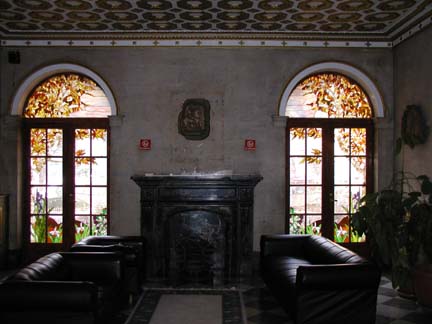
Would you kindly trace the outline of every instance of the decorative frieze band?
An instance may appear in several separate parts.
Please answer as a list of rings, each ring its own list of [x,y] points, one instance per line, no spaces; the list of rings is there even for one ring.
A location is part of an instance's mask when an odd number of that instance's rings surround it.
[[[281,48],[304,47],[353,48],[391,48],[394,43],[385,41],[350,41],[304,40],[282,40],[250,39],[198,39],[148,39],[144,40],[140,39],[130,39],[124,40],[120,39],[102,40],[66,40],[68,39],[60,40],[43,39],[37,40],[1,40],[1,47],[205,47],[218,48],[233,47],[237,48],[246,47],[260,47]]]

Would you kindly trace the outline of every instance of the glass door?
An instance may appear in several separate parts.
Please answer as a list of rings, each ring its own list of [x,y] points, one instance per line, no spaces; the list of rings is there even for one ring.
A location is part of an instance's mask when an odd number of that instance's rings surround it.
[[[63,174],[64,156],[63,152],[64,134],[63,129],[53,128],[32,128],[30,131],[30,189],[30,243],[50,244],[59,243],[63,243],[63,209],[64,205]]]
[[[350,222],[352,214],[356,211],[361,197],[372,188],[372,124],[371,120],[351,119],[293,119],[288,122],[287,135],[287,232],[295,234],[309,234],[322,235],[340,243],[348,244],[353,243],[361,243],[365,241],[365,237],[360,237],[351,229]]]
[[[107,121],[100,119],[94,120],[82,119],[78,122],[70,119],[51,121],[31,119],[25,123],[24,140],[26,159],[24,174],[25,184],[24,236],[26,259],[32,259],[49,252],[67,249],[74,243],[90,235],[104,235],[108,234],[109,207],[108,190],[109,182],[108,178],[109,152]]]
[[[108,164],[107,129],[76,129],[74,140],[75,144],[74,157],[74,167],[75,171],[74,192],[75,197],[74,204],[74,226],[75,230],[74,239],[77,242],[90,235],[107,235],[108,183]]]

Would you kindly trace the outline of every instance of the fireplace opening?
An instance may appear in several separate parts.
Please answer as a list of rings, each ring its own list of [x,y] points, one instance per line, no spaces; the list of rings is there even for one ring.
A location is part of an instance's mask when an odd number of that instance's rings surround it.
[[[173,284],[194,283],[202,283],[217,286],[223,284],[223,280],[225,268],[225,262],[224,258],[225,254],[226,226],[221,216],[217,213],[203,210],[190,210],[177,213],[170,218],[169,225],[169,274],[170,280]]]

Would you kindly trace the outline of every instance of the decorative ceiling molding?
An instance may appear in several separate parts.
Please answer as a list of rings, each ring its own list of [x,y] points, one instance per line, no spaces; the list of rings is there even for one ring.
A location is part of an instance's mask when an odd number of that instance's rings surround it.
[[[394,44],[390,42],[349,41],[290,40],[244,39],[203,39],[197,38],[195,39],[175,39],[127,40],[118,39],[106,40],[48,40],[5,40],[1,41],[1,46],[6,47],[112,47],[205,47],[217,47],[221,48],[228,47],[269,47],[274,48],[305,47],[352,48],[391,48]]]
[[[381,44],[377,47],[388,47],[389,43],[397,44],[432,22],[432,0],[426,0],[277,0],[177,0],[135,0],[0,0],[0,37],[2,46],[24,46],[29,42],[38,46],[46,46],[48,41],[53,46],[69,46],[60,44],[69,42],[85,44],[79,46],[106,46],[104,42],[124,43],[120,46],[148,46],[149,41],[163,43],[167,46],[203,46],[197,42],[208,43],[204,46],[219,46],[220,41],[225,46],[237,46],[237,42],[243,42],[242,46],[256,46],[256,42],[274,42],[273,47],[278,42],[289,47],[305,42],[319,46],[340,46],[347,43],[363,47],[370,47],[364,44]],[[25,45],[9,45],[17,42]]]

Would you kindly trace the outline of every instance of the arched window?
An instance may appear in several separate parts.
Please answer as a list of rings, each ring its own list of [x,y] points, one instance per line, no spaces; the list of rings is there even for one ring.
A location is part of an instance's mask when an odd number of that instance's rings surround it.
[[[306,78],[300,82],[290,95],[286,108],[286,116],[294,118],[372,118],[372,111],[367,96],[358,84],[346,77],[340,74],[330,73],[320,73]]]
[[[49,77],[41,82],[30,92],[23,109],[24,179],[24,210],[23,233],[27,258],[33,258],[41,254],[65,248],[89,235],[107,235],[109,226],[109,197],[108,193],[109,139],[108,117],[111,112],[110,103],[104,92],[91,78],[75,73],[62,73]]]
[[[295,86],[288,99],[284,113],[288,118],[287,129],[287,231],[296,234],[314,234],[323,235],[340,243],[355,243],[364,242],[365,237],[359,237],[351,228],[350,219],[358,206],[360,198],[372,187],[372,163],[373,125],[372,120],[373,112],[367,95],[357,83],[343,74],[331,72],[324,72],[306,76]]]

